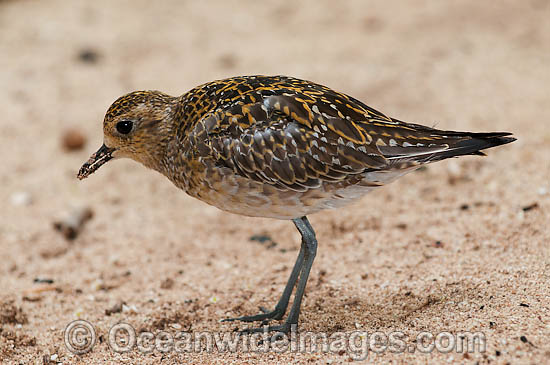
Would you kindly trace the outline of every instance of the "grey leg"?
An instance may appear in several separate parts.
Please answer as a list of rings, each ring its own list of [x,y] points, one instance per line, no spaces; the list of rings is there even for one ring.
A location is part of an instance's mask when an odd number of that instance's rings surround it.
[[[289,315],[285,322],[281,325],[275,326],[270,326],[266,328],[255,328],[247,329],[242,332],[248,332],[246,333],[269,331],[275,331],[285,333],[289,333],[293,325],[297,326],[299,318],[301,304],[307,282],[312,265],[316,255],[317,247],[317,242],[314,230],[305,216],[298,219],[294,219],[293,222],[302,235],[302,239],[303,263],[300,273],[294,301],[291,308]],[[288,303],[288,299],[287,297],[286,303]]]

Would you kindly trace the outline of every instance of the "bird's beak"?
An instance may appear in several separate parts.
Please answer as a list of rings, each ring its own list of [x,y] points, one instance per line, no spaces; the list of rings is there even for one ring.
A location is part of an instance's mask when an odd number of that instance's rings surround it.
[[[113,148],[109,148],[104,144],[93,154],[92,154],[88,161],[83,164],[78,173],[77,178],[81,180],[87,177],[93,173],[109,160],[113,158],[112,153],[116,150]]]

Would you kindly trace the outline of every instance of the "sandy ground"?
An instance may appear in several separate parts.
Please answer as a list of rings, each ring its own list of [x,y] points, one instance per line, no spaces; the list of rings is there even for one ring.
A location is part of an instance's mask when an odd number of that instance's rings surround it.
[[[515,132],[518,142],[489,151],[487,158],[467,157],[432,165],[374,193],[346,209],[323,212],[310,217],[320,243],[303,306],[300,331],[325,332],[328,336],[359,331],[404,334],[408,350],[419,333],[480,332],[486,337],[486,350],[472,353],[369,352],[366,361],[401,363],[550,363],[550,244],[550,130],[548,126],[550,99],[550,1],[412,1],[408,2],[320,1],[164,1],[153,4],[148,1],[0,1],[0,201],[3,207],[0,223],[0,363],[97,363],[107,360],[117,363],[197,363],[346,362],[356,358],[349,348],[324,352],[221,352],[204,348],[182,353],[162,351],[117,353],[108,345],[109,328],[122,321],[139,331],[165,332],[175,336],[179,331],[225,333],[247,326],[218,322],[222,318],[255,313],[260,305],[274,306],[298,252],[299,236],[291,222],[248,218],[224,213],[186,196],[161,176],[130,161],[115,161],[82,183],[75,179],[76,170],[102,142],[101,122],[106,108],[121,94],[138,89],[158,89],[175,95],[213,79],[244,74],[286,74],[316,81],[352,95],[396,118],[448,129]],[[89,320],[96,332],[96,346],[84,356],[71,353],[64,344],[64,329],[72,320]],[[68,240],[52,225],[73,207],[90,207],[94,214],[75,240]],[[86,138],[86,146],[71,153],[62,148],[62,134],[71,127]],[[262,244],[249,239],[255,235],[267,235],[273,240]]]

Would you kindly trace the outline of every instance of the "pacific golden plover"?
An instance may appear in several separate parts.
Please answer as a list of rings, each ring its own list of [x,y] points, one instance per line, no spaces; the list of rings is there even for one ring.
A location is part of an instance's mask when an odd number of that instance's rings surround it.
[[[317,248],[316,234],[305,216],[324,209],[341,207],[359,198],[368,192],[428,163],[462,155],[483,155],[482,150],[514,141],[510,133],[481,133],[446,131],[404,122],[391,118],[353,98],[316,83],[284,76],[244,76],[211,82],[197,87],[179,97],[174,97],[158,91],[135,91],[119,98],[109,108],[103,121],[104,143],[79,170],[78,179],[84,179],[112,158],[127,157],[161,173],[190,195],[222,210],[248,216],[292,220],[302,237],[301,248],[281,298],[273,310],[255,315],[228,319],[248,322],[283,319],[292,292],[297,282],[295,298],[288,317],[282,325],[268,327],[269,331],[289,332],[291,325],[298,325],[301,302]],[[245,330],[250,332],[263,330],[256,328]]]

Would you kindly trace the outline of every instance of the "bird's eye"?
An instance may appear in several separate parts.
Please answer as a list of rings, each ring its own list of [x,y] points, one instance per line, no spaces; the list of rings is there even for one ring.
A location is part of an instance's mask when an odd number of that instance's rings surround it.
[[[132,121],[124,120],[119,122],[116,125],[116,130],[121,134],[129,134],[132,130],[133,126],[133,122]]]

